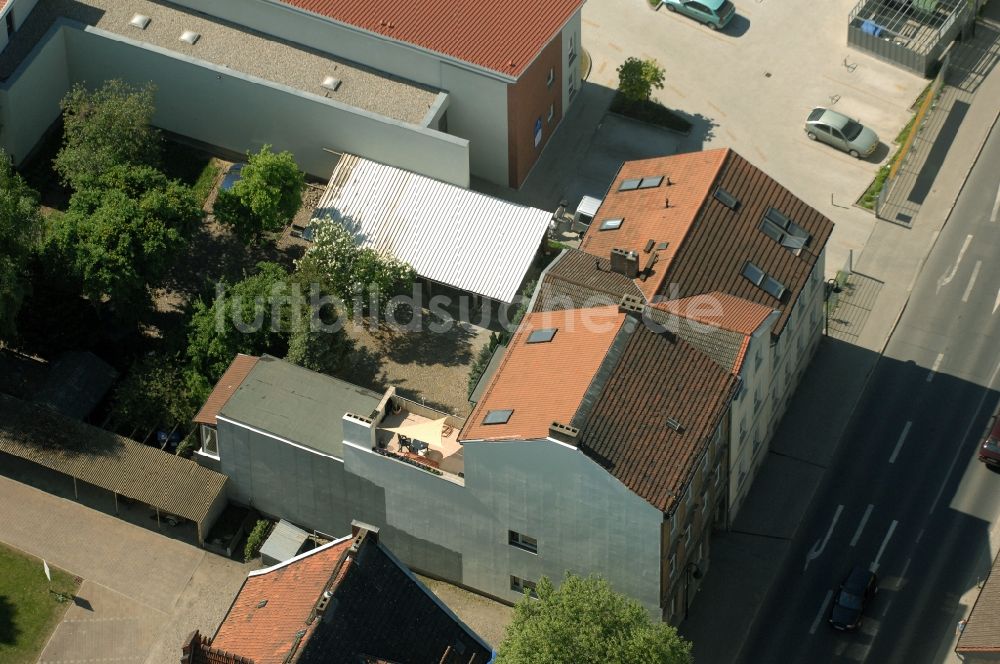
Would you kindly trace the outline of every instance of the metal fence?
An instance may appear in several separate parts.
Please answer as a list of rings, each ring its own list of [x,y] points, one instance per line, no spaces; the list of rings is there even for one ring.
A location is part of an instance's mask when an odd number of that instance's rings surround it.
[[[942,54],[968,21],[971,9],[968,0],[861,0],[849,15],[848,44],[883,59],[925,76],[935,75]]]

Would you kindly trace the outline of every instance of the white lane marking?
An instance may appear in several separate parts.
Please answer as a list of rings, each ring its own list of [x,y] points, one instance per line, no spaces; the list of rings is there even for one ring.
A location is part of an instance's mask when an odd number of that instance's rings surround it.
[[[928,373],[926,378],[926,382],[931,382],[934,376],[937,372],[942,362],[944,357],[943,353],[939,353],[936,358],[929,373]]]
[[[803,571],[808,568],[809,563],[820,555],[821,555],[831,536],[837,522],[843,510],[844,505],[840,504],[836,510],[833,519],[823,540],[817,540],[812,549],[807,554],[806,562]]]
[[[967,302],[979,272],[981,268],[982,261],[977,261],[972,274],[970,280],[964,293],[962,297],[962,302]]]
[[[868,520],[873,509],[873,505],[869,503],[860,523],[857,528],[855,533],[850,542],[850,547],[855,547]]]
[[[923,536],[925,532],[925,529],[921,529],[918,534],[916,538],[915,543],[919,543]]]
[[[879,567],[879,561],[892,535],[898,524],[898,520],[893,520],[876,556],[875,560],[872,563],[869,568],[872,573],[876,573]]]
[[[894,463],[903,445],[912,425],[912,421],[907,421],[900,435],[897,443],[889,459],[890,464]]]
[[[828,590],[813,622],[808,633],[811,635],[815,634],[815,633],[822,618],[825,613],[833,595],[833,590]]]
[[[995,302],[995,304],[993,308],[993,314],[995,314],[1000,306],[1000,290],[998,290],[997,296]]]
[[[959,447],[955,454],[943,481],[933,502],[928,514],[933,514],[958,460],[960,456],[964,457],[967,453]],[[995,380],[1000,372],[1000,362],[998,364],[986,385],[986,389],[975,411],[976,416],[982,408]],[[961,443],[967,440],[975,420],[974,416],[970,421],[963,435],[959,440]]]
[[[937,288],[936,292],[940,292],[940,289],[952,281],[956,273],[964,255],[974,236],[970,234],[968,234],[961,248],[956,262],[952,267],[950,271],[947,275],[943,275],[937,282]]]
[[[990,222],[995,223],[998,218],[998,214],[1000,214],[1000,185],[998,185],[998,189],[996,199],[991,213]]]

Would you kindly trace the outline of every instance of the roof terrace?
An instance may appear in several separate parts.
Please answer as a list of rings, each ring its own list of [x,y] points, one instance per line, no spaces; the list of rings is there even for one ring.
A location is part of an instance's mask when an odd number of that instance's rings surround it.
[[[464,466],[463,449],[458,439],[460,429],[464,423],[457,418],[440,413],[440,417],[433,417],[434,413],[395,395],[393,403],[399,408],[387,413],[376,428],[376,451],[384,455],[393,457],[423,468],[439,472],[449,479],[464,482]],[[412,412],[420,410],[425,413]]]

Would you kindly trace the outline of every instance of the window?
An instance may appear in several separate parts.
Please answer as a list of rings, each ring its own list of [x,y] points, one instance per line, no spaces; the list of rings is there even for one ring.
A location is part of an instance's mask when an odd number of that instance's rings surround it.
[[[748,260],[743,267],[742,275],[755,285],[760,286],[766,275],[760,268]]]
[[[718,487],[721,483],[723,475],[723,469],[721,465],[720,465],[716,472],[715,479],[715,486]]]
[[[531,332],[528,337],[526,343],[530,344],[551,342],[556,334],[558,328],[543,328]]]
[[[14,11],[12,7],[6,16],[6,24],[8,39],[12,36],[15,30]]]
[[[546,82],[547,87],[551,87],[551,86],[554,81],[554,69],[550,68],[548,72],[548,74]]]
[[[570,35],[568,42],[568,63],[572,64],[577,56],[575,45],[575,35]]]
[[[623,180],[620,184],[618,191],[628,191],[635,190],[639,188],[642,181],[642,178],[632,178]]]
[[[623,218],[617,218],[615,219],[609,219],[605,220],[601,223],[599,227],[599,231],[612,230],[616,230],[620,228],[623,222]]]
[[[742,376],[737,376],[737,385],[734,392],[733,401],[740,402],[745,392],[745,385],[743,381]]]
[[[674,578],[676,570],[676,553],[671,553],[668,563],[669,571],[669,578]],[[673,611],[673,598],[671,601],[671,611]]]
[[[703,515],[707,515],[709,504],[709,492],[707,489],[702,496],[702,511]],[[700,552],[699,554],[699,560],[701,557]]]
[[[568,85],[568,96],[570,103],[574,99],[576,92],[576,82],[574,74],[571,73],[569,78]]]
[[[507,423],[512,415],[513,410],[492,410],[488,411],[483,421],[484,425],[504,424]]]
[[[522,534],[512,530],[508,530],[508,543],[512,546],[537,554],[538,550],[537,541],[536,539]]]
[[[760,346],[758,346],[755,357],[755,370],[759,370],[763,360],[762,349]]]
[[[792,221],[776,209],[772,207],[766,211],[761,222],[760,230],[781,245],[796,255],[800,253],[802,249],[811,243],[811,235],[803,228]]]
[[[675,418],[669,417],[666,421],[667,426],[673,430],[683,434],[684,428],[682,424],[677,420]]]
[[[741,203],[733,195],[721,187],[718,187],[714,193],[714,198],[727,207],[735,211],[739,209]]]
[[[759,284],[763,290],[776,299],[782,301],[787,291],[785,285],[769,276],[765,276],[762,284]]]
[[[510,589],[537,598],[536,585],[534,582],[511,575],[510,578]]]
[[[685,551],[687,548],[690,544],[691,540],[691,524],[687,524],[685,531],[685,540],[684,538]]]
[[[689,484],[685,497],[685,504],[689,506],[690,506],[692,499],[692,490],[690,484]]]
[[[709,455],[709,451],[706,451],[702,458],[701,471],[702,469],[703,479],[705,478],[708,468]]]
[[[664,178],[663,176],[650,176],[646,177],[642,177],[638,187],[639,189],[654,188],[658,187],[662,182]]]
[[[200,433],[201,435],[201,453],[219,458],[217,432],[215,427],[202,424]]]
[[[674,536],[676,529],[676,510],[675,513],[669,518],[670,522],[670,527],[669,534],[671,538]]]
[[[759,411],[762,404],[762,399],[759,392],[755,392],[754,403],[754,411],[755,415]]]
[[[554,104],[550,104],[550,107],[547,116],[547,122],[551,123],[553,119],[554,115]]]

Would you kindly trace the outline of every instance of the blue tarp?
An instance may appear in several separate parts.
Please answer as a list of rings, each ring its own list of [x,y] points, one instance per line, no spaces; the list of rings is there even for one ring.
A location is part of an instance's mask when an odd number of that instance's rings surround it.
[[[861,25],[860,28],[863,33],[870,34],[876,37],[880,37],[884,29],[880,26],[873,22],[869,20],[864,20]]]

